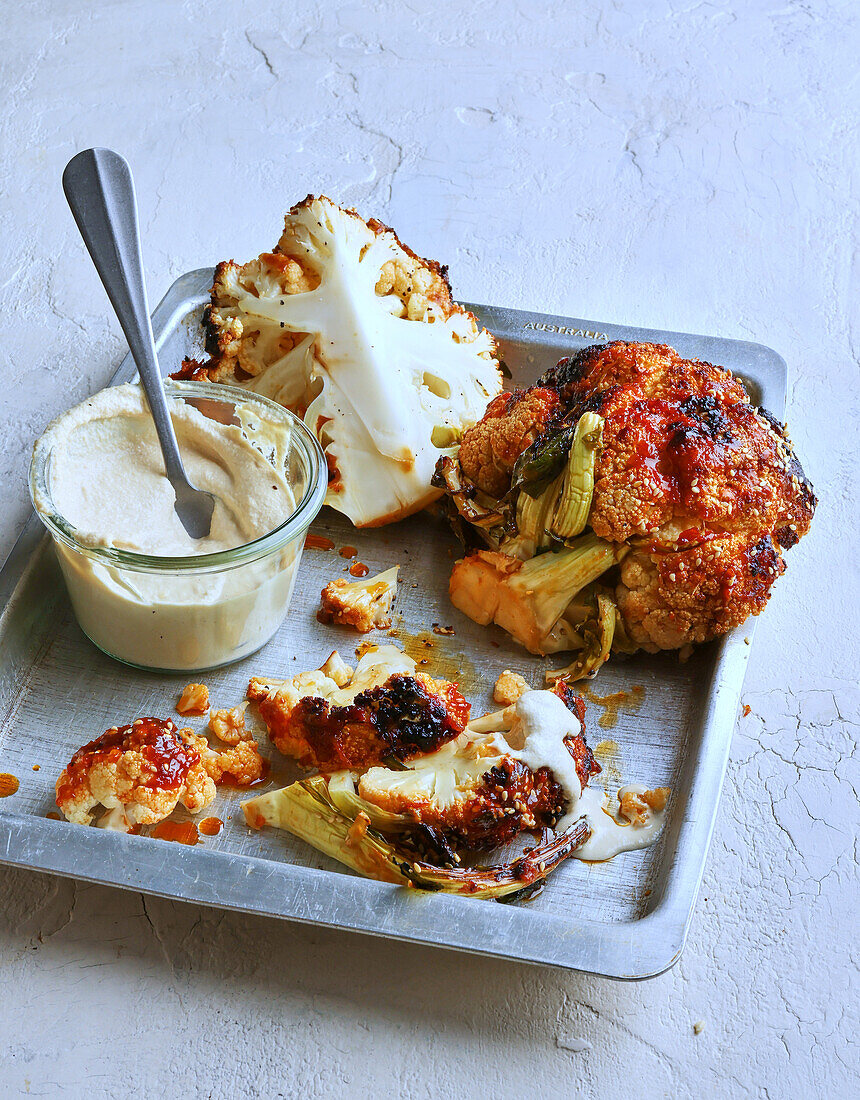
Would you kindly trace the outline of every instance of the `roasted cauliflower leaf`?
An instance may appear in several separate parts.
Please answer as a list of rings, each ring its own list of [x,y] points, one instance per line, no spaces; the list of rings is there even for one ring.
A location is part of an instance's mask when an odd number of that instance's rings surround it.
[[[209,308],[204,315],[209,361],[203,364],[187,361],[179,375],[245,386],[274,399],[300,415],[319,440],[327,456],[330,474],[327,502],[361,527],[391,522],[418,510],[440,495],[430,479],[440,454],[449,453],[466,429],[480,419],[488,401],[502,390],[494,338],[452,298],[445,268],[413,254],[388,227],[340,207],[326,197],[309,196],[286,215],[284,232],[274,250],[241,267],[233,262],[218,264]]]

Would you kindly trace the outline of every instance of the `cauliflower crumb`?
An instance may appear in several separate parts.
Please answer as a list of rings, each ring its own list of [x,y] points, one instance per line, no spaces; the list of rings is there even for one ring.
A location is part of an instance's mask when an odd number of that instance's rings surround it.
[[[209,707],[209,691],[206,685],[195,683],[188,683],[184,689],[176,706],[176,711],[180,714],[185,715],[189,714],[196,715],[204,715]]]
[[[704,1031],[705,1027],[705,1022],[702,1020],[697,1020],[693,1025],[693,1031],[695,1035],[699,1035]]]
[[[246,740],[251,736],[245,725],[244,714],[249,703],[245,702],[232,708],[211,709],[209,720],[209,729],[219,740],[228,745],[235,746],[239,741]]]
[[[349,828],[347,835],[346,842],[348,847],[358,847],[366,834],[367,829],[371,822],[369,817],[364,811],[359,811]]]
[[[397,590],[397,577],[400,566],[395,567],[375,576],[352,582],[339,578],[328,583],[321,593],[321,607],[317,618],[322,622],[351,626],[361,633],[366,633],[375,628],[382,629],[390,627],[391,621],[388,615]]]
[[[241,740],[234,746],[224,750],[216,750],[211,747],[205,737],[192,735],[194,746],[199,753],[202,765],[211,781],[217,786],[229,781],[237,787],[247,787],[265,778],[268,772],[268,762],[260,753],[256,742],[252,739]]]
[[[640,793],[630,790],[624,791],[619,791],[620,814],[628,820],[633,826],[644,826],[649,822],[652,813],[658,813],[665,809],[670,792],[670,788],[657,788]]]
[[[528,683],[521,675],[506,669],[498,678],[494,687],[493,698],[496,703],[506,706],[514,704],[526,691],[530,690]]]

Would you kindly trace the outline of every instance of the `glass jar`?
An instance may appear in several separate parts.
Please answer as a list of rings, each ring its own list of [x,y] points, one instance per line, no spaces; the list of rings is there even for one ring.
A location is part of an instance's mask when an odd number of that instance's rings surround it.
[[[116,548],[89,545],[77,540],[75,528],[54,508],[51,493],[52,447],[42,439],[36,443],[30,470],[30,491],[38,515],[51,535],[77,620],[82,630],[99,649],[123,663],[148,670],[177,673],[195,672],[222,666],[248,656],[270,640],[284,620],[291,599],[307,530],[322,506],[327,487],[327,469],[324,454],[313,435],[299,418],[273,401],[246,390],[203,382],[165,383],[168,400],[178,398],[194,406],[203,416],[224,424],[240,425],[245,438],[277,468],[294,493],[295,509],[277,528],[241,546],[195,556],[163,557]]]

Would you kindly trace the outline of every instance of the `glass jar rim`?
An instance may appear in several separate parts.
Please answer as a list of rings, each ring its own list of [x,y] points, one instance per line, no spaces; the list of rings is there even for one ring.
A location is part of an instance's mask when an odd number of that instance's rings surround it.
[[[298,444],[306,459],[309,469],[308,483],[304,495],[288,518],[271,531],[237,547],[205,554],[185,556],[154,555],[111,547],[92,546],[78,541],[75,527],[57,511],[47,513],[35,511],[50,534],[75,551],[102,563],[142,572],[210,572],[254,561],[277,551],[307,530],[322,506],[328,486],[328,472],[324,452],[315,436],[300,418],[280,404],[254,391],[212,382],[164,380],[167,397],[193,397],[235,404],[257,404],[292,426],[291,446]],[[34,445],[29,474],[30,497],[35,509],[36,487],[40,485],[49,500],[53,500],[47,480],[47,465],[52,452],[42,445],[44,435]]]

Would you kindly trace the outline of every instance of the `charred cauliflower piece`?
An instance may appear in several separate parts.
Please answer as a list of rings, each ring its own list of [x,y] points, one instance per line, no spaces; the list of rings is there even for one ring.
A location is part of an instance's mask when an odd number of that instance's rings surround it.
[[[472,314],[453,301],[445,267],[419,257],[404,245],[390,228],[340,207],[327,198],[309,196],[286,215],[284,232],[275,249],[240,267],[234,262],[218,264],[209,307],[204,314],[208,362],[187,361],[176,377],[204,379],[246,387],[273,398],[303,417],[326,451],[330,475],[327,503],[346,514],[356,526],[372,526],[397,520],[425,506],[440,494],[430,483],[435,464],[482,415],[488,401],[501,391],[501,380],[494,340]]]
[[[593,675],[611,649],[675,649],[723,634],[764,608],[774,581],[784,569],[782,554],[807,531],[817,502],[782,426],[751,404],[741,381],[723,367],[684,358],[665,345],[617,342],[588,348],[546,372],[534,387],[495,399],[480,422],[463,436],[458,460],[441,459],[434,480],[449,496],[452,517],[472,552],[454,566],[450,589],[453,603],[478,622],[496,622],[533,652],[582,651],[566,673],[572,676]],[[598,554],[606,546],[615,551],[602,570]],[[576,551],[585,569],[570,569]],[[541,613],[524,613],[542,603]]]
[[[363,656],[353,676],[346,666],[333,670],[335,654],[327,662],[331,671],[341,671],[340,684],[325,672],[301,674],[289,681],[251,679],[247,697],[257,705],[277,749],[301,763],[327,773],[346,768],[364,767],[387,760],[406,760],[418,754],[425,753],[456,737],[467,725],[470,707],[455,685],[415,672],[414,662],[394,646],[385,646]]]
[[[377,575],[354,581],[338,578],[328,583],[321,593],[321,607],[317,618],[322,622],[350,626],[360,633],[367,633],[374,629],[382,629],[391,626],[389,611],[396,595],[399,567],[395,567]]]
[[[211,804],[216,792],[215,784],[204,764],[195,737],[190,730],[177,730],[173,721],[147,717],[125,726],[112,728],[77,751],[56,782],[56,804],[70,822],[85,825],[93,824],[95,808],[101,806],[110,812],[101,823],[128,831],[135,826],[152,825],[166,818],[180,803],[193,814]]]
[[[457,738],[396,768],[380,766],[367,756],[356,768],[305,780],[242,804],[249,825],[257,829],[268,825],[288,830],[358,872],[384,881],[480,897],[510,897],[548,875],[592,834],[588,821],[577,813],[577,804],[591,776],[600,770],[583,739],[583,703],[562,683],[553,691],[524,691],[512,706],[472,722]],[[508,842],[524,830],[558,830],[511,864],[481,868],[462,867],[458,849],[489,849]]]
[[[463,846],[473,849],[495,848],[509,842],[522,831],[554,827],[572,809],[591,776],[601,771],[583,737],[584,704],[560,682],[554,692],[525,692],[506,711],[477,720],[465,734],[434,752],[413,760],[404,771],[372,766],[356,780],[358,798],[380,810],[422,824],[438,842],[442,839],[452,850]],[[547,731],[539,727],[548,717],[559,746],[552,760],[567,757],[567,766],[557,775],[552,766],[532,756],[533,742]]]

